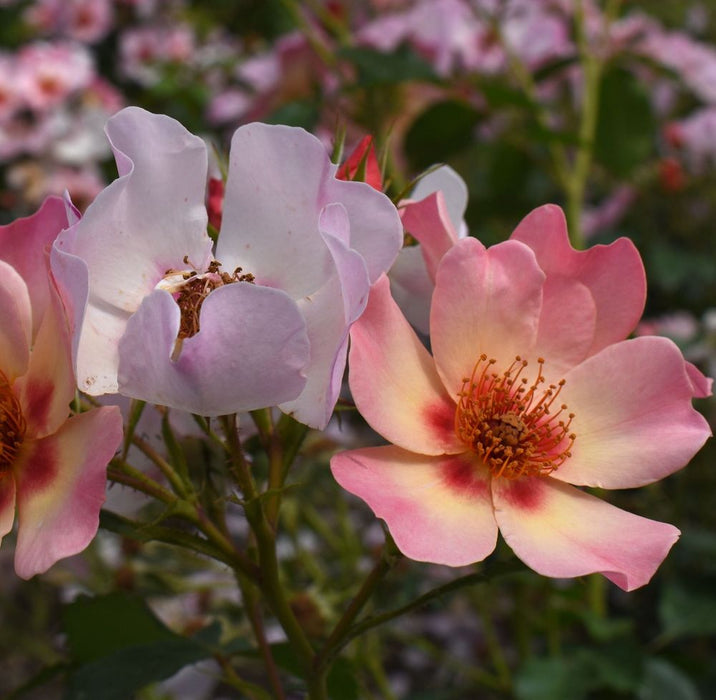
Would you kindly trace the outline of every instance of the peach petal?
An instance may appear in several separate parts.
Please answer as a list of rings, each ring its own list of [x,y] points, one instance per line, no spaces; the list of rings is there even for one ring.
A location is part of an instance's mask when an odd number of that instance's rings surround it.
[[[693,390],[681,353],[673,342],[663,337],[645,336],[612,345],[593,356],[565,375],[566,384],[560,397],[575,415],[571,427],[576,435],[571,457],[551,476],[568,483],[609,488],[633,488],[653,482],[683,467],[701,447],[710,434],[708,423],[691,405]]]
[[[18,575],[26,579],[45,571],[60,559],[77,553],[84,549],[97,532],[100,508],[105,499],[106,465],[120,444],[122,436],[122,419],[119,409],[113,406],[100,408],[72,417],[54,434],[26,445],[16,467],[18,483],[17,488],[18,534],[15,558],[15,568]]]
[[[574,250],[569,242],[566,221],[563,211],[556,205],[545,205],[534,210],[523,219],[512,234],[511,240],[522,241],[534,251],[540,266],[548,276],[557,275],[569,277],[578,280],[591,291],[597,310],[594,340],[588,354],[594,354],[611,343],[620,341],[629,335],[639,321],[644,308],[646,293],[646,278],[641,258],[633,243],[624,237],[607,246],[599,245],[583,251]]]
[[[504,370],[512,363],[517,355],[530,357],[535,345],[542,302],[542,288],[545,276],[538,266],[531,250],[523,243],[508,241],[486,249],[474,238],[461,239],[444,257],[439,267],[431,312],[431,342],[436,365],[449,395],[456,397],[465,377],[469,377],[481,353],[497,360],[497,368]]]
[[[507,543],[524,563],[542,575],[561,578],[575,577],[597,572],[602,574],[622,589],[629,591],[644,585],[649,581],[679,536],[679,530],[671,525],[647,519],[622,510],[582,491],[552,479],[536,477],[518,480],[494,479],[492,489],[496,518],[501,532]]]
[[[76,386],[71,357],[71,340],[63,306],[56,291],[53,286],[48,300],[46,310],[35,340],[26,374],[17,380],[16,389],[27,425],[28,436],[35,438],[43,437],[57,430],[69,415],[69,404],[74,396]]]
[[[32,311],[29,293],[26,283],[12,266],[0,259],[0,370],[5,376],[7,380],[11,382],[26,371],[28,363],[32,329]]]
[[[405,202],[401,210],[401,217],[404,229],[420,243],[428,272],[434,282],[439,263],[446,252],[457,242],[458,238],[450,219],[443,194],[439,191],[430,194],[421,201]]]
[[[497,529],[492,510],[489,487],[489,476],[484,468],[462,455],[434,457],[413,454],[393,445],[347,451],[334,456],[331,461],[331,468],[335,478],[342,487],[366,501],[377,517],[384,518],[399,549],[411,559],[455,566],[467,565],[483,559],[493,551],[496,543]]]
[[[461,452],[464,448],[458,441],[453,429],[455,404],[445,393],[430,356],[413,331],[390,295],[389,281],[383,276],[372,288],[365,312],[352,327],[349,360],[349,381],[355,403],[361,413],[373,428],[391,442],[411,451],[428,455]]]

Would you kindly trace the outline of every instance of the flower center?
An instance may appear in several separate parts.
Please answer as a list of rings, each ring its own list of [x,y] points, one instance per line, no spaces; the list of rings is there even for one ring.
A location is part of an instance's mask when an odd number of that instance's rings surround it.
[[[4,374],[0,370],[0,479],[11,468],[26,431],[26,424],[18,401],[12,390],[8,381]]]
[[[483,460],[493,476],[514,479],[523,476],[545,476],[554,471],[569,458],[576,435],[569,430],[574,414],[568,413],[566,404],[554,405],[565,383],[565,379],[545,387],[543,372],[544,359],[538,358],[537,376],[532,383],[522,375],[529,363],[518,356],[506,371],[499,373],[491,370],[497,362],[483,354],[478,360],[470,377],[463,380],[455,416],[455,431],[460,440]]]
[[[232,274],[220,270],[221,263],[213,259],[205,273],[198,273],[195,269],[179,270],[170,269],[166,271],[162,280],[157,284],[157,288],[163,289],[173,294],[181,312],[180,325],[176,344],[172,356],[175,360],[181,350],[181,340],[196,335],[200,329],[200,312],[202,304],[210,292],[222,286],[238,282],[254,283],[254,276],[249,273],[243,273],[241,267],[236,268]],[[183,262],[190,264],[186,255]]]

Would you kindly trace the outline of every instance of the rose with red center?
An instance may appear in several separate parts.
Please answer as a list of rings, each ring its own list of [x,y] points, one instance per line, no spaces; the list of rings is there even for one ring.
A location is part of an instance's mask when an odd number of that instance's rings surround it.
[[[653,482],[683,467],[711,434],[705,419],[691,406],[692,397],[708,395],[711,382],[687,362],[670,339],[652,337],[626,339],[642,315],[646,282],[639,254],[627,239],[579,252],[570,247],[562,210],[546,205],[526,217],[509,240],[487,250],[472,237],[456,242],[444,255],[437,268],[430,320],[432,357],[423,346],[393,300],[385,277],[373,287],[365,313],[352,328],[349,381],[356,405],[373,428],[393,444],[344,452],[331,459],[332,473],[343,487],[362,498],[387,524],[401,552],[414,559],[456,566],[478,562],[494,551],[498,530],[518,557],[545,576],[570,577],[599,572],[627,591],[647,583],[679,535],[677,528],[620,510],[577,487],[632,488]]]
[[[122,439],[122,419],[117,407],[103,407],[70,417],[69,406],[75,394],[75,379],[72,371],[70,330],[60,298],[49,275],[48,252],[53,239],[68,223],[63,200],[51,197],[35,215],[0,228],[0,538],[11,530],[17,513],[18,526],[15,567],[19,576],[26,578],[45,571],[59,559],[75,554],[84,549],[97,532],[100,508],[105,498],[106,466]]]

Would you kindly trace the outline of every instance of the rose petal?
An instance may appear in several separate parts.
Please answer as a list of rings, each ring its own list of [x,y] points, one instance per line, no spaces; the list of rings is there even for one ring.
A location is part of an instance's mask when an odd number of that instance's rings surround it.
[[[97,532],[100,508],[105,499],[106,466],[122,440],[122,420],[118,407],[103,407],[72,417],[53,435],[28,443],[17,463],[18,484],[17,489],[18,533],[14,567],[20,577],[26,579],[45,571],[60,559],[77,553],[84,549]]]
[[[444,198],[446,209],[453,228],[460,237],[465,237],[461,230],[464,226],[463,218],[468,204],[468,187],[458,173],[449,166],[443,165],[420,177],[411,194],[411,199],[416,200],[423,199],[433,192],[441,191]]]
[[[347,182],[333,178],[325,182],[322,194],[322,201],[326,203],[339,202],[346,208],[351,224],[351,247],[363,256],[366,262],[369,278],[373,285],[380,275],[388,270],[394,262],[403,243],[403,229],[397,209],[386,195],[373,189],[369,184],[360,182]]]
[[[147,293],[151,292],[169,268],[205,270],[210,258],[212,244],[206,232],[207,216],[204,204],[207,167],[207,154],[204,142],[170,117],[150,113],[136,107],[127,107],[109,119],[106,130],[114,151],[120,176],[99,194],[80,221],[58,238],[57,247],[62,251],[77,255],[87,262],[90,274],[91,303],[108,305],[124,311],[134,312]]]
[[[221,232],[217,246],[217,257],[228,270],[238,266],[255,275],[257,282],[286,290],[292,298],[297,299],[314,292],[323,285],[332,272],[332,259],[319,232],[319,216],[324,206],[330,202],[322,197],[323,182],[332,176],[331,166],[325,147],[316,137],[299,128],[254,123],[238,128],[232,139]],[[344,183],[356,187],[364,183]]]
[[[76,387],[71,355],[71,343],[68,326],[61,301],[53,286],[47,305],[45,313],[31,352],[28,369],[24,375],[17,380],[15,388],[27,426],[27,437],[40,438],[56,431],[69,415],[69,405],[74,396]]]
[[[599,245],[583,251],[574,250],[569,242],[565,217],[561,209],[554,205],[545,205],[533,211],[523,219],[513,233],[510,239],[522,241],[534,251],[540,266],[549,277],[555,274],[578,280],[590,290],[595,301],[597,313],[594,340],[588,354],[593,354],[610,344],[626,338],[636,326],[643,312],[646,295],[646,281],[644,269],[638,252],[632,242],[624,237],[607,246]]]
[[[407,319],[419,332],[427,336],[429,332],[429,325],[430,307],[434,285],[428,274],[420,246],[411,246],[402,249],[390,270],[390,282],[392,296]]]
[[[383,277],[372,287],[366,311],[352,327],[349,360],[349,379],[351,391],[358,409],[372,427],[391,442],[417,453],[431,455],[461,452],[464,448],[454,433],[455,404],[445,393],[430,356],[401,313],[391,296],[387,278]]]
[[[220,287],[209,294],[201,306],[199,334],[184,339],[178,359],[171,360],[179,328],[180,314],[178,306],[170,294],[159,289],[147,297],[129,321],[119,344],[119,389],[125,395],[207,416],[214,416],[272,406],[297,397],[305,383],[303,371],[310,355],[304,320],[295,303],[282,291],[242,282]]]
[[[506,370],[517,355],[529,357],[535,345],[542,300],[542,288],[545,278],[528,247],[515,241],[508,241],[486,249],[474,238],[462,239],[444,256],[439,268],[431,309],[431,342],[437,368],[449,394],[456,398],[465,377],[469,377],[482,352],[496,360],[497,371]]]
[[[650,520],[624,511],[577,489],[552,479],[537,478],[513,480],[494,479],[492,492],[495,506],[495,515],[501,532],[507,543],[519,558],[538,573],[552,577],[574,577],[597,572],[601,573],[622,589],[629,591],[644,585],[649,581],[679,536],[679,530],[668,524]]]
[[[694,398],[705,398],[712,395],[712,391],[713,379],[705,376],[696,366],[689,362],[686,362],[686,371],[693,389],[693,394]]]
[[[710,434],[708,423],[691,405],[692,389],[681,353],[671,340],[659,337],[645,336],[612,345],[587,360],[565,375],[566,383],[560,398],[575,415],[570,429],[576,434],[571,457],[551,476],[573,484],[612,488],[632,488],[653,482],[683,467],[703,444]]]
[[[429,275],[434,280],[438,266],[443,256],[459,240],[450,220],[442,192],[434,192],[421,201],[412,201],[404,203],[401,209],[401,218],[405,231],[414,237],[420,244]]]
[[[411,559],[455,566],[467,565],[483,559],[495,549],[497,529],[492,510],[487,471],[461,455],[434,457],[413,454],[392,445],[347,451],[334,456],[330,461],[333,475],[342,487],[366,501],[377,517],[384,518],[399,549]]]
[[[48,271],[45,262],[45,256],[55,238],[69,224],[64,201],[58,197],[48,197],[37,212],[31,216],[18,219],[6,226],[0,226],[0,259],[11,265],[20,275],[27,286],[33,311],[33,338],[39,328],[49,297]]]
[[[364,260],[359,254],[348,248],[342,240],[322,230],[323,236],[334,260],[335,271],[324,286],[306,298],[299,300],[298,305],[305,319],[311,348],[310,360],[305,371],[307,379],[304,389],[296,399],[280,405],[281,410],[294,416],[298,421],[323,430],[330,419],[341,387],[344,372],[349,325],[358,317],[365,307],[370,287]],[[335,204],[325,209],[334,210],[332,216],[339,216],[338,211],[344,211],[341,205]]]
[[[32,329],[32,311],[30,298],[27,286],[22,278],[12,266],[0,260],[0,370],[10,382],[25,372],[28,364]]]
[[[534,353],[546,359],[545,371],[548,383],[559,380],[565,372],[586,358],[593,342],[596,322],[596,307],[590,290],[577,280],[555,275],[548,276],[543,287],[543,301],[536,344]]]
[[[13,474],[8,471],[0,476],[0,540],[11,531],[14,522],[16,494],[15,481]]]

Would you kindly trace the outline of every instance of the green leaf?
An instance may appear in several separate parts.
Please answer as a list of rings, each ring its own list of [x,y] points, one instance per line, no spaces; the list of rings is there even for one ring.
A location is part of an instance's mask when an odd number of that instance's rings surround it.
[[[65,700],[125,700],[132,697],[136,691],[151,683],[167,679],[185,667],[211,656],[209,650],[188,639],[177,636],[171,639],[124,648],[80,667],[71,677]]]
[[[671,584],[665,588],[659,607],[659,613],[663,629],[663,636],[669,639],[687,636],[716,635],[716,591],[712,585],[700,587],[694,585],[687,587],[683,584]]]
[[[175,639],[176,635],[159,620],[142,600],[125,593],[118,592],[103,596],[92,597],[81,596],[64,608],[63,615],[63,624],[67,639],[73,658],[81,663],[92,661],[129,646]]]
[[[338,51],[338,56],[351,62],[356,67],[358,74],[356,83],[362,87],[369,87],[413,81],[435,81],[437,77],[429,63],[423,59],[407,45],[403,45],[392,52],[388,53],[365,47],[344,47]]]
[[[655,146],[656,122],[652,112],[649,95],[645,87],[632,73],[620,68],[613,68],[604,75],[602,83],[594,150],[595,159],[617,177],[627,177],[637,167],[652,156]]]
[[[641,686],[638,691],[638,700],[700,700],[701,696],[691,679],[679,669],[663,659],[651,658],[646,663],[646,672]]]
[[[318,121],[319,117],[319,111],[313,100],[296,100],[282,105],[263,120],[269,124],[282,124],[302,127],[310,131],[314,128]]]
[[[404,146],[411,165],[415,170],[421,170],[437,162],[443,162],[469,145],[473,139],[473,133],[480,117],[476,109],[467,103],[459,100],[449,100],[432,105],[415,120],[406,134]]]
[[[186,666],[211,656],[211,648],[200,641],[175,634],[159,620],[142,600],[125,593],[113,593],[108,595],[90,598],[83,595],[63,610],[63,623],[68,643],[76,668],[70,677],[66,700],[92,700],[100,697],[104,700],[124,700],[148,684],[166,679]],[[213,640],[216,630],[211,628],[206,633],[207,640]]]
[[[557,697],[561,700],[581,700],[585,698],[590,688],[590,684],[581,667],[573,658],[543,658],[529,660],[519,669],[515,679],[514,689],[515,697],[519,700],[553,700]]]
[[[341,700],[359,700],[359,685],[356,679],[355,670],[352,663],[347,658],[338,658],[333,664],[327,676],[327,684],[328,696],[331,698],[341,698]]]

